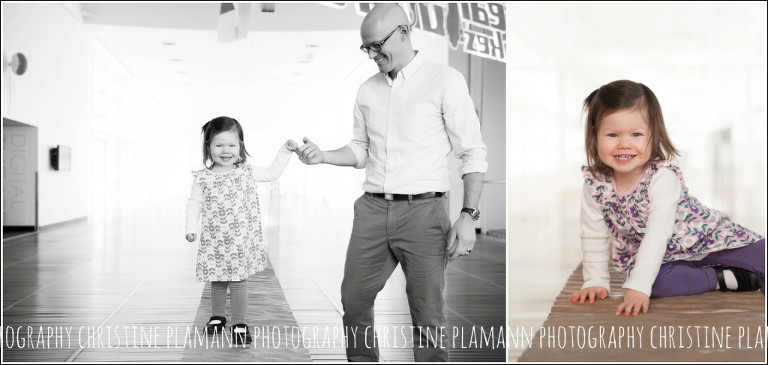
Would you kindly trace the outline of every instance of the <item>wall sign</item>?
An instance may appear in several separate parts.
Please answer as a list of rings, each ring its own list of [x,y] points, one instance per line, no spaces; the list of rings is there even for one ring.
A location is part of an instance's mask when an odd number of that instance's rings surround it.
[[[505,62],[506,48],[506,36],[505,3],[400,3],[411,21],[413,27],[439,35],[448,37],[451,49],[456,50],[460,49],[469,54]],[[373,7],[375,3],[354,3],[357,14],[365,16]],[[347,3],[329,3],[328,6],[339,9],[344,8]]]

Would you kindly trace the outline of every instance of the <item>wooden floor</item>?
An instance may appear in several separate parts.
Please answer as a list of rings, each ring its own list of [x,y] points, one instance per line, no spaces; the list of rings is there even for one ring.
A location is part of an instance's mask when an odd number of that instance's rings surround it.
[[[733,361],[764,360],[765,346],[760,352],[748,348],[747,341],[742,340],[742,352],[736,352],[732,349],[724,353],[722,349],[702,348],[700,353],[687,349],[653,349],[648,338],[643,338],[643,349],[648,351],[640,351],[639,337],[635,336],[637,343],[635,350],[623,348],[618,351],[589,349],[589,344],[583,342],[584,335],[580,333],[574,347],[559,348],[559,344],[547,344],[547,340],[551,338],[570,341],[562,345],[571,346],[570,325],[577,331],[594,326],[610,329],[645,328],[644,336],[650,336],[654,325],[671,325],[698,326],[703,335],[703,326],[731,325],[731,346],[735,340],[738,348],[739,324],[765,325],[765,316],[758,316],[764,309],[764,297],[756,293],[713,293],[685,298],[653,299],[651,312],[638,318],[615,317],[614,313],[619,296],[592,306],[579,307],[563,300],[582,284],[579,266],[582,258],[579,226],[580,186],[575,189],[565,189],[562,180],[564,175],[543,173],[538,175],[509,177],[516,183],[508,185],[508,299],[508,336],[507,348],[509,361],[571,362],[576,361],[714,361],[723,357]],[[755,327],[740,326],[745,330],[751,328],[749,336],[757,336]],[[580,176],[577,170],[567,174],[578,182]],[[616,295],[621,295],[620,285],[615,281]],[[752,306],[746,312],[742,306],[748,303]],[[762,335],[764,340],[766,331],[763,327]],[[661,334],[656,331],[652,335],[657,337]],[[555,328],[554,338],[549,335]],[[564,335],[555,331],[566,330]],[[674,344],[681,343],[678,336]],[[542,333],[542,327],[550,330]],[[652,343],[659,348],[659,342]]]
[[[583,283],[582,271],[580,264],[574,271],[555,301],[548,318],[529,342],[530,347],[519,357],[518,361],[591,362],[597,361],[616,362],[659,361],[708,362],[764,362],[766,354],[765,345],[765,296],[758,291],[737,293],[713,291],[699,295],[651,299],[649,313],[626,317],[613,314],[623,298],[622,280],[617,272],[612,272],[611,282],[612,294],[605,300],[600,300],[592,304],[574,304],[569,301],[570,294],[579,289]]]
[[[353,216],[348,209],[332,209],[322,203],[306,203],[300,215],[288,209],[298,201],[287,201],[273,211],[271,220],[280,224],[265,224],[266,238],[270,243],[271,269],[257,275],[250,280],[248,317],[257,341],[245,348],[229,348],[224,338],[216,344],[211,337],[195,336],[210,315],[209,289],[194,278],[196,246],[183,240],[184,205],[176,202],[161,204],[141,211],[119,212],[42,230],[37,234],[3,242],[3,361],[65,362],[70,361],[287,361],[345,362],[341,331],[340,287],[344,258]],[[447,273],[446,300],[450,334],[455,343],[450,355],[453,361],[506,361],[505,349],[478,340],[480,332],[498,331],[505,323],[505,243],[503,239],[481,236],[472,255],[450,263]],[[397,331],[410,323],[402,273],[397,270],[377,299],[375,310],[376,326],[382,330],[382,361],[412,361],[412,344]]]

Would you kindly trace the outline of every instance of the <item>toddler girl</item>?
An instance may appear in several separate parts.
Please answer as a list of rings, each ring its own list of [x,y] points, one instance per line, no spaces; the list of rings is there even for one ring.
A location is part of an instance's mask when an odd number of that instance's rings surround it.
[[[637,315],[641,309],[646,314],[650,297],[680,296],[696,294],[718,289],[722,291],[750,291],[760,289],[764,295],[764,237],[733,222],[723,213],[705,206],[689,193],[680,169],[668,160],[678,154],[666,132],[660,105],[652,91],[644,85],[624,79],[607,84],[592,92],[583,102],[587,115],[585,141],[588,165],[582,169],[585,180],[582,197],[581,226],[584,283],[582,289],[573,293],[569,299],[574,303],[593,303],[595,298],[606,299],[609,289],[609,264],[624,275],[625,295],[615,314]]]
[[[202,127],[203,141],[203,161],[206,168],[193,173],[192,189],[187,208],[186,240],[194,242],[200,226],[198,221],[202,212],[202,229],[197,259],[196,275],[198,280],[211,282],[212,316],[206,325],[208,333],[221,333],[226,323],[225,306],[228,286],[231,293],[232,324],[231,331],[234,344],[247,344],[253,341],[245,321],[245,314],[247,306],[247,280],[249,276],[265,269],[267,265],[267,245],[262,242],[261,220],[256,181],[274,181],[283,173],[292,152],[298,145],[290,139],[281,147],[269,168],[251,166],[246,161],[248,154],[245,148],[242,127],[235,119],[223,116],[211,120]]]

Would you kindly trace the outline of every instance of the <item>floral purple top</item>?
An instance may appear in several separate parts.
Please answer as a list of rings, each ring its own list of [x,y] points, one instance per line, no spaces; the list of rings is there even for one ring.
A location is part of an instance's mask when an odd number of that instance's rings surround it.
[[[651,163],[647,166],[634,190],[624,195],[619,195],[615,190],[612,177],[599,174],[592,174],[587,167],[582,167],[582,172],[593,199],[601,208],[605,223],[609,230],[612,250],[612,265],[618,271],[628,273],[632,269],[636,253],[645,234],[650,202],[648,188],[654,175],[661,169],[671,169],[677,176],[682,187],[682,192],[677,207],[673,233],[667,244],[666,252],[663,259],[663,263],[687,259],[714,252],[746,246],[764,238],[754,232],[731,221],[728,216],[719,211],[707,208],[694,197],[690,195],[684,181],[682,173],[678,167],[665,160]]]

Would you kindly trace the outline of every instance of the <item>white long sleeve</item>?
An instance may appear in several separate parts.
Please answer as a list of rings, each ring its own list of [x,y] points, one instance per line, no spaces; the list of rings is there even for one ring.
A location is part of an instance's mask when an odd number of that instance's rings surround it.
[[[281,175],[285,169],[292,153],[291,151],[282,146],[279,150],[273,161],[269,167],[252,166],[253,177],[257,181],[265,182],[277,180]]]
[[[203,196],[202,189],[194,180],[193,182],[190,195],[187,203],[186,222],[186,234],[198,234],[200,226],[199,223],[200,216],[202,209]]]
[[[636,290],[650,296],[653,283],[657,276],[665,254],[669,240],[672,236],[676,217],[677,206],[682,192],[682,187],[678,178],[675,173],[667,169],[661,169],[651,180],[648,190],[649,201],[648,218],[645,233],[635,257],[635,263],[630,275],[624,283],[623,288]]]
[[[610,234],[598,205],[592,197],[589,189],[585,181],[583,189],[581,201],[581,237],[583,257],[583,273],[584,283],[581,289],[595,286],[604,288],[610,293],[609,259],[611,254],[610,239]]]
[[[682,187],[675,173],[666,169],[661,169],[651,180],[648,191],[650,201],[645,232],[636,256],[631,274],[623,284],[623,288],[636,290],[650,296],[652,286],[661,265],[669,239],[671,238],[674,226],[677,206],[682,192]],[[581,213],[581,240],[582,238],[584,288],[595,286],[603,287],[610,291],[609,264],[611,255],[610,238],[610,231],[604,221],[603,215],[598,205],[593,199],[585,182],[582,196]]]

